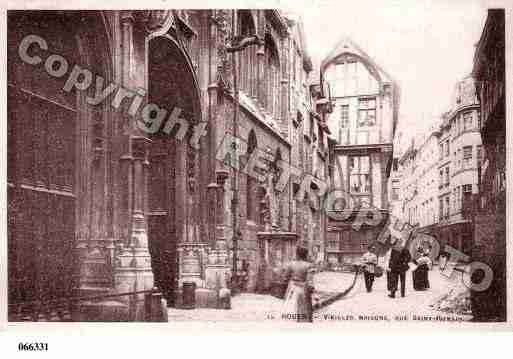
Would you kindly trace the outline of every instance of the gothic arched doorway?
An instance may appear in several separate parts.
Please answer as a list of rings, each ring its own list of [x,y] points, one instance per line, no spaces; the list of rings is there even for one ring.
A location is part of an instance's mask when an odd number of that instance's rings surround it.
[[[152,142],[149,153],[148,202],[148,231],[149,247],[156,286],[164,293],[169,305],[174,305],[177,270],[177,244],[185,235],[188,187],[186,182],[190,174],[191,167],[195,166],[193,149],[189,146],[188,141],[192,128],[201,119],[198,85],[190,61],[176,41],[166,35],[150,39],[148,47],[148,101],[167,111],[166,119],[150,138]],[[180,117],[187,121],[172,127],[169,117],[174,111],[180,111]]]

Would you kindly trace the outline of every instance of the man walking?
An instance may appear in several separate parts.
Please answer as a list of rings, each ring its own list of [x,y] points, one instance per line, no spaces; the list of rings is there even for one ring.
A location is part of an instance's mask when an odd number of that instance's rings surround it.
[[[408,264],[411,260],[411,255],[408,249],[402,245],[402,241],[398,239],[396,242],[395,246],[391,249],[389,262],[387,270],[388,284],[388,288],[390,292],[389,297],[391,298],[395,298],[395,293],[398,288],[398,283],[400,280],[401,288],[401,297],[405,297],[405,288],[406,272],[409,268]]]
[[[369,246],[367,252],[362,256],[361,261],[363,269],[365,284],[367,292],[371,292],[374,280],[375,274],[376,265],[378,264],[378,260],[376,254],[373,253],[375,247]]]

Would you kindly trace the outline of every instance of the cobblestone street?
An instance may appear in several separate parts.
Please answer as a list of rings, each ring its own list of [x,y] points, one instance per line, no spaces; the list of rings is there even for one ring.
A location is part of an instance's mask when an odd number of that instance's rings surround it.
[[[348,320],[369,320],[369,318],[359,318],[359,316],[378,317],[377,320],[388,320],[393,321],[395,317],[405,316],[411,321],[413,315],[420,316],[432,316],[441,315],[456,318],[456,315],[448,315],[438,311],[432,310],[429,306],[452,288],[462,287],[461,275],[457,274],[450,278],[443,277],[436,266],[430,273],[431,290],[419,292],[412,289],[411,272],[407,272],[407,282],[406,297],[393,299],[387,298],[386,281],[384,276],[375,281],[373,293],[366,293],[363,277],[360,275],[353,290],[345,297],[326,307],[314,312],[314,322],[338,322]],[[206,321],[210,322],[225,321],[247,321],[280,320],[283,301],[272,296],[250,293],[243,293],[232,298],[232,309],[228,310],[210,309],[201,309],[185,310],[172,308],[168,310],[169,321]],[[316,297],[342,292],[351,285],[354,275],[350,273],[322,272],[317,274],[314,281],[316,288]],[[470,316],[457,316],[462,320],[469,320]]]
[[[462,320],[470,320],[471,316],[458,316],[433,310],[429,306],[452,288],[463,290],[463,284],[461,280],[461,274],[455,274],[448,278],[441,274],[437,266],[429,274],[431,288],[426,291],[414,291],[412,287],[411,271],[406,272],[406,295],[403,299],[397,292],[397,297],[393,299],[387,297],[388,293],[386,289],[386,277],[377,278],[371,293],[366,292],[365,285],[362,277],[359,278],[355,287],[346,297],[314,313],[314,321],[369,320],[369,318],[359,318],[363,316],[376,318],[371,320],[388,320],[393,321],[399,317],[412,321],[414,316],[432,316],[440,315],[453,318],[457,317]],[[344,276],[348,274],[338,274]]]
[[[232,309],[228,310],[210,309],[198,309],[188,310],[172,308],[168,308],[168,315],[169,321],[207,321],[211,322],[220,321],[256,321],[267,320],[271,318],[279,318],[283,301],[270,295],[265,295],[250,293],[244,293],[232,297]],[[353,275],[349,274],[328,272],[322,272],[315,276],[314,283],[317,290],[323,295],[344,290],[350,285],[353,279]]]

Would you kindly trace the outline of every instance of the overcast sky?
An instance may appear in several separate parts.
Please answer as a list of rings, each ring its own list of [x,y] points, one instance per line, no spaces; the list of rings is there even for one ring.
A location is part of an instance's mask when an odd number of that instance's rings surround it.
[[[331,50],[342,35],[347,35],[362,48],[401,85],[401,97],[399,127],[410,134],[413,125],[420,132],[424,131],[434,117],[447,109],[455,83],[471,72],[474,50],[474,45],[478,42],[486,17],[486,5],[481,1],[462,0],[402,1],[383,1],[378,5],[376,1],[363,0],[341,1],[313,0],[308,6],[302,1],[296,5],[288,4],[290,9],[302,17],[310,53],[317,64]]]

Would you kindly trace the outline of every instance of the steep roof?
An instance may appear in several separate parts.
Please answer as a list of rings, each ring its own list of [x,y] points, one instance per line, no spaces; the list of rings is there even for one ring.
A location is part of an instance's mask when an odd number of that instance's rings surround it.
[[[320,70],[322,76],[326,67],[334,61],[340,56],[345,53],[355,55],[360,58],[373,74],[377,76],[382,82],[388,82],[396,84],[395,80],[361,48],[349,37],[344,35],[341,38],[321,63]]]
[[[399,106],[401,95],[401,90],[396,80],[378,64],[361,48],[348,36],[342,36],[338,42],[320,64],[320,79],[321,87],[325,92],[325,88],[324,74],[327,67],[334,62],[341,56],[347,54],[358,58],[368,70],[372,76],[376,78],[380,84],[386,84],[390,86],[392,90],[393,106],[393,132],[395,133],[398,120]],[[329,96],[329,94],[324,93],[324,96]]]

